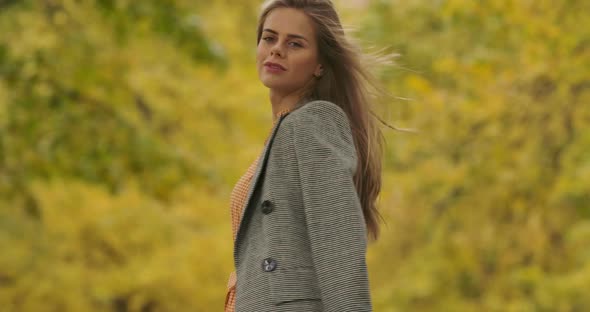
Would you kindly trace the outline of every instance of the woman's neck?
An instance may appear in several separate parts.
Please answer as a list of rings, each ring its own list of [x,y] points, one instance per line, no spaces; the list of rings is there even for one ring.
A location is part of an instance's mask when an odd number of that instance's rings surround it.
[[[271,89],[269,96],[272,107],[273,123],[280,112],[293,109],[298,102],[301,98],[301,92],[299,91],[288,93],[287,94],[278,92],[278,91]]]

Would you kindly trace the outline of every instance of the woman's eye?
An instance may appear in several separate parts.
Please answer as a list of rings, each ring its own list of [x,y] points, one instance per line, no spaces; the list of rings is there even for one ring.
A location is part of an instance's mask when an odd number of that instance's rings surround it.
[[[271,42],[275,40],[275,38],[271,36],[265,36],[267,37],[262,37],[261,41],[262,40],[266,42]],[[296,47],[298,48],[303,46],[300,43],[296,42],[289,42],[288,45],[292,47]]]

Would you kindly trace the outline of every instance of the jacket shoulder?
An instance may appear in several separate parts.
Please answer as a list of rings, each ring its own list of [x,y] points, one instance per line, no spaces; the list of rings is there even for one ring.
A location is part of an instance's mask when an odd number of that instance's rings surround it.
[[[343,109],[333,102],[318,100],[309,102],[295,110],[286,116],[285,122],[287,122],[296,149],[306,155],[313,155],[319,151],[325,152],[330,151],[335,156],[343,161],[351,170],[354,174],[357,155],[349,120]]]
[[[324,100],[315,100],[309,102],[294,110],[286,116],[286,120],[291,119],[287,122],[292,122],[299,126],[304,126],[316,128],[332,128],[332,130],[338,130],[346,132],[350,132],[350,123],[347,115],[341,107],[332,102]]]
[[[315,100],[306,103],[300,107],[290,113],[295,116],[301,115],[308,116],[308,115],[320,117],[326,117],[341,118],[346,117],[346,114],[342,108],[336,104],[330,101],[324,100]]]

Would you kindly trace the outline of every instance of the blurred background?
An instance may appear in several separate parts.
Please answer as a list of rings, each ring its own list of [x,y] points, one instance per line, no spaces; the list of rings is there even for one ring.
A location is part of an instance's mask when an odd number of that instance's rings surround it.
[[[0,311],[222,311],[228,275],[233,269],[229,198],[232,186],[260,152],[272,122],[267,90],[258,80],[255,65],[256,18],[261,1],[125,0],[0,0]],[[396,66],[377,72],[380,79],[397,98],[379,108],[380,117],[393,126],[419,129],[417,134],[383,128],[386,140],[382,191],[379,202],[385,222],[380,240],[370,245],[368,256],[374,311],[590,311],[590,14],[589,1],[423,0],[386,1],[334,0],[344,24],[358,29],[354,34],[368,51],[374,47],[400,54]]]

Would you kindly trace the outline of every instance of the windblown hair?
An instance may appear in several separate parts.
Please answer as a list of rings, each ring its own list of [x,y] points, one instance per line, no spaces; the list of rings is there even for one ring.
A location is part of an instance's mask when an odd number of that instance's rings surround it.
[[[264,3],[258,20],[257,37],[257,43],[260,42],[264,23],[271,10],[278,8],[293,8],[303,11],[314,23],[317,38],[319,61],[324,66],[323,75],[307,88],[303,98],[330,101],[340,106],[348,116],[357,152],[358,165],[354,178],[355,185],[361,204],[368,233],[373,240],[377,240],[379,236],[380,226],[379,218],[383,219],[377,208],[376,201],[381,189],[381,176],[384,139],[381,131],[374,119],[370,118],[372,113],[371,107],[375,95],[386,94],[385,90],[369,70],[365,62],[370,60],[380,62],[378,58],[362,53],[360,46],[347,38],[335,8],[330,0],[269,0]]]

